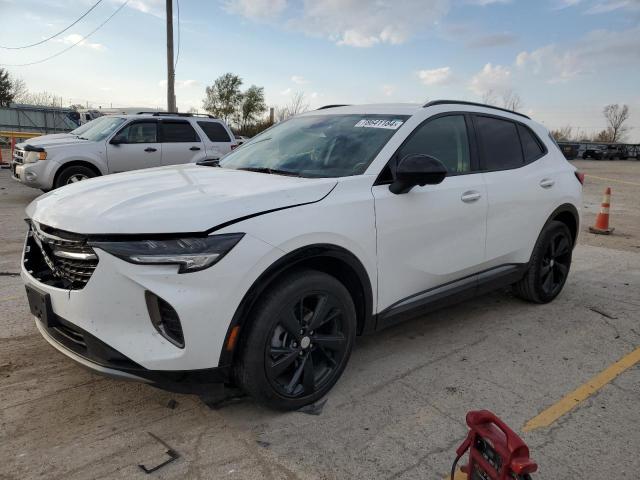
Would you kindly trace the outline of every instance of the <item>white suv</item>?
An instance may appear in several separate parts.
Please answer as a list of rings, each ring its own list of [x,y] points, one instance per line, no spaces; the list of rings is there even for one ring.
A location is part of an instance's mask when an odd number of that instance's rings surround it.
[[[182,114],[153,112],[141,112],[135,115],[118,115],[101,117],[78,129],[81,133],[74,135],[65,135],[53,138],[43,137],[21,144],[15,149],[11,167],[13,177],[26,185],[46,191],[93,177],[114,173],[173,164],[192,163],[217,159],[229,152],[237,145],[232,132],[224,122],[207,115]]]
[[[345,368],[356,336],[375,331],[441,306],[509,284],[521,298],[542,304],[558,296],[567,278],[579,225],[583,177],[568,163],[543,126],[522,115],[492,107],[456,101],[437,101],[424,105],[335,106],[303,114],[272,127],[222,159],[217,168],[186,164],[89,180],[40,197],[27,208],[29,227],[22,272],[38,329],[55,348],[91,369],[120,377],[142,380],[170,389],[211,382],[234,382],[265,404],[289,410],[317,400],[331,389]]]

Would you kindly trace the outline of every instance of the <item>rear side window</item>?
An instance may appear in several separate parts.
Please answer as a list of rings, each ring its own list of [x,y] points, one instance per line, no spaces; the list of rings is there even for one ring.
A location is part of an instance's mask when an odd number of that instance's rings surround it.
[[[200,141],[199,137],[189,122],[173,121],[162,121],[162,139],[164,143],[196,142]]]
[[[215,142],[232,142],[226,130],[223,125],[217,122],[197,122],[200,127],[204,132],[210,141]]]
[[[533,162],[544,154],[544,150],[532,131],[528,128],[522,125],[518,125],[518,129],[522,145],[524,155],[525,163]]]
[[[465,173],[470,171],[470,163],[469,144],[465,120],[462,115],[449,115],[430,120],[419,127],[401,149],[399,157],[403,157],[410,154],[425,154],[440,160],[447,168],[450,173]]]
[[[479,136],[484,169],[489,170],[500,170],[516,168],[523,166],[523,155],[516,124],[509,121],[491,117],[477,116],[475,120],[476,129]]]

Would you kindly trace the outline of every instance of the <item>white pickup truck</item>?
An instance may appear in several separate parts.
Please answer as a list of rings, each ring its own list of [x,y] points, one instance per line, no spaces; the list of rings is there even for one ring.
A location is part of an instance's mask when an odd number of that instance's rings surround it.
[[[15,149],[11,165],[12,174],[15,179],[28,186],[46,191],[71,183],[102,175],[159,166],[198,162],[218,159],[237,146],[234,135],[224,122],[208,115],[149,112],[133,115],[112,115],[101,117],[91,123],[91,127],[77,135],[69,135],[24,142]]]

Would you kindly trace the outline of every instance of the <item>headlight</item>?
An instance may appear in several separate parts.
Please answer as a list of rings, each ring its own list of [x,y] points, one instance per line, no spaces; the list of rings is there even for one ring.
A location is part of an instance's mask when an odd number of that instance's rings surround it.
[[[48,157],[46,151],[32,151],[26,150],[23,159],[24,163],[35,163],[39,160],[44,160]]]
[[[213,235],[201,238],[195,237],[176,239],[162,240],[121,241],[89,242],[91,246],[101,249],[128,262],[138,264],[172,264],[179,265],[178,273],[194,272],[208,268],[223,258],[243,237],[244,233]]]

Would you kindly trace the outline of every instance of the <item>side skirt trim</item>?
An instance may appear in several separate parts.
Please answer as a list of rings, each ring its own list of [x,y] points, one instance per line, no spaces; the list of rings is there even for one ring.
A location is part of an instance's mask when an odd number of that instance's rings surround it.
[[[426,290],[403,299],[388,307],[377,315],[376,331],[383,329],[401,322],[430,312],[446,306],[472,298],[477,295],[489,292],[493,290],[507,286],[520,280],[528,268],[528,264],[505,264]]]

